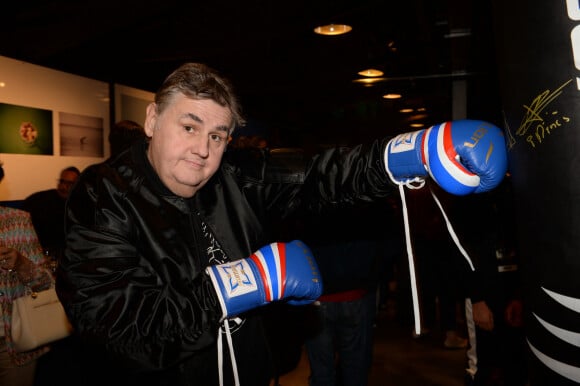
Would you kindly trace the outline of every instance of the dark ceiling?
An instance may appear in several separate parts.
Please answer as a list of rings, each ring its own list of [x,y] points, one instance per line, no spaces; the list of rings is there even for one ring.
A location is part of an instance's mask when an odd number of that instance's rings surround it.
[[[466,79],[471,84],[486,84],[493,72],[489,10],[485,1],[467,0],[374,0],[210,1],[62,0],[28,1],[11,2],[9,13],[0,26],[0,55],[99,80],[129,86],[154,92],[167,74],[184,61],[200,61],[216,68],[232,80],[241,98],[249,122],[247,132],[263,133],[273,141],[286,145],[299,138],[309,137],[326,143],[359,141],[378,134],[408,131],[410,121],[422,121],[428,125],[451,118],[451,85],[455,80]],[[348,23],[354,30],[346,35],[325,37],[313,33],[313,28],[322,23]],[[369,67],[384,71],[385,80],[370,87],[354,82],[358,71]],[[426,107],[426,113],[401,115],[399,107]],[[392,91],[403,93],[403,98],[395,102],[380,97]]]

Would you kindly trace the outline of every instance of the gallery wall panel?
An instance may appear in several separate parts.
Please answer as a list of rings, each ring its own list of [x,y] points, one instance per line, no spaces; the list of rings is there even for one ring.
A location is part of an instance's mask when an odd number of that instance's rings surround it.
[[[82,170],[88,165],[102,161],[108,154],[108,148],[105,144],[109,128],[109,87],[107,83],[54,70],[5,57],[0,56],[0,105],[5,108],[0,110],[0,159],[7,175],[0,185],[0,201],[19,200],[36,191],[54,188],[61,169],[69,166],[75,166]],[[71,130],[62,133],[63,127],[60,121],[62,116],[71,117],[82,117],[77,121],[88,122],[92,125],[93,136],[91,150],[84,153],[79,150],[81,138],[72,137]],[[69,150],[62,153],[63,133],[68,137],[70,142],[77,141],[74,151]],[[52,122],[48,123],[37,116],[47,117],[43,112],[51,112]],[[23,142],[9,144],[16,139]],[[85,143],[90,138],[84,138]]]

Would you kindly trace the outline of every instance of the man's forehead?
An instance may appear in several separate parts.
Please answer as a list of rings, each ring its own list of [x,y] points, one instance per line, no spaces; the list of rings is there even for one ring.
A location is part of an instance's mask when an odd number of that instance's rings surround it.
[[[233,125],[233,116],[232,112],[228,107],[219,105],[218,103],[210,99],[198,99],[188,98],[194,103],[188,103],[182,108],[178,108],[176,112],[180,119],[189,119],[206,125],[210,121],[217,123],[214,129],[229,131],[231,126]]]

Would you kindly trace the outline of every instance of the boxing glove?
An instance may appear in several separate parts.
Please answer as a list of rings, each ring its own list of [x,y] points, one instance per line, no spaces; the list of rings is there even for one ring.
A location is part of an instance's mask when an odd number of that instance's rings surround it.
[[[289,303],[295,305],[309,304],[315,301],[322,293],[322,283],[320,273],[311,251],[305,244],[296,240],[288,243],[275,242],[259,249],[248,258],[207,267],[206,272],[209,276],[215,288],[222,310],[222,319],[237,315],[251,309],[276,301],[284,299]]]
[[[502,130],[490,123],[476,120],[455,120],[436,125],[424,130],[398,135],[388,142],[385,152],[385,165],[390,178],[396,183],[400,184],[420,180],[429,175],[433,178],[438,185],[448,192],[457,195],[462,195],[485,192],[494,188],[501,182],[507,170],[507,151],[504,136]]]

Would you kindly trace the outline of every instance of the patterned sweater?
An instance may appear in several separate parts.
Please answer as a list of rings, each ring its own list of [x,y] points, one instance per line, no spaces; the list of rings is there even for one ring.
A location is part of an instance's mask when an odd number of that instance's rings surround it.
[[[19,279],[17,273],[0,270],[0,309],[1,313],[0,326],[4,325],[0,331],[0,335],[6,338],[7,349],[16,365],[21,365],[34,359],[48,351],[48,347],[44,347],[24,353],[18,353],[14,350],[10,335],[11,327],[12,305],[13,300],[26,294],[27,290],[39,290],[49,288],[53,283],[51,272],[44,268],[44,259],[42,250],[28,212],[16,209],[0,206],[0,245],[10,247],[15,249],[35,264],[35,269],[32,274],[33,280],[25,286]]]

